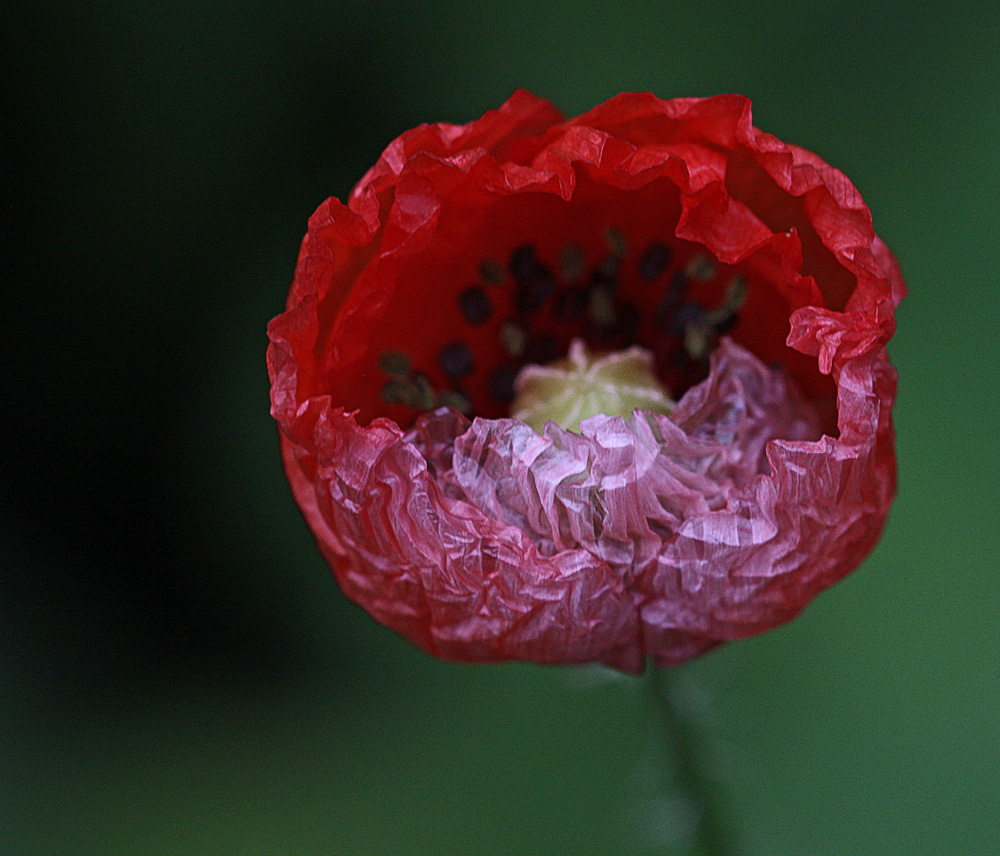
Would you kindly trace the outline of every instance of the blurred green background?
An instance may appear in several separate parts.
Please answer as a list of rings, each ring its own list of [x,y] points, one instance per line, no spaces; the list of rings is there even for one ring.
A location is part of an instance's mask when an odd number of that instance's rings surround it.
[[[308,216],[327,195],[344,196],[394,135],[422,121],[470,121],[523,85],[573,115],[622,90],[651,90],[664,97],[736,91],[753,97],[757,126],[816,151],[855,180],[911,287],[891,351],[902,376],[897,411],[901,488],[884,540],[862,569],[781,630],[722,649],[679,670],[705,725],[705,762],[723,787],[745,854],[971,854],[995,852],[1000,816],[1000,586],[998,537],[997,182],[1000,171],[1000,17],[996,3],[859,3],[392,3],[27,3],[5,14],[5,135],[14,146],[4,171],[4,388],[0,528],[0,854],[296,854],[642,854],[669,851],[675,821],[660,794],[637,682],[599,670],[519,666],[471,667],[433,661],[379,627],[341,597],[292,501],[280,470],[264,361],[266,321],[280,311]]]

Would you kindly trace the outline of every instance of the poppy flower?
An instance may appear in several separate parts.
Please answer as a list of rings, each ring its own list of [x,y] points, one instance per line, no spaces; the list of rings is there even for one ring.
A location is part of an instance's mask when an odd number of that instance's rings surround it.
[[[737,95],[661,100],[649,94],[622,94],[569,121],[543,99],[519,90],[501,107],[466,125],[424,124],[395,139],[343,203],[330,198],[310,218],[285,311],[269,325],[272,409],[293,494],[345,593],[380,621],[436,656],[463,661],[601,662],[628,672],[681,662],[728,640],[751,636],[791,619],[819,592],[857,567],[879,538],[897,484],[891,407],[897,382],[885,350],[905,288],[896,261],[873,230],[869,210],[848,178],[815,155],[754,128],[749,100]],[[603,389],[616,403],[564,401],[563,381]]]

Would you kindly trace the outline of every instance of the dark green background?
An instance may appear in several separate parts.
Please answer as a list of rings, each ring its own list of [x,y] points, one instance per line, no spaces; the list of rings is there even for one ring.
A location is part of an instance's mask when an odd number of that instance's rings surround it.
[[[594,669],[464,666],[430,661],[342,599],[293,504],[279,468],[264,362],[266,320],[280,311],[308,214],[328,195],[343,196],[395,135],[420,121],[469,121],[524,85],[573,115],[622,90],[651,90],[664,97],[738,91],[753,97],[757,126],[814,150],[852,177],[873,210],[877,229],[899,256],[910,288],[891,351],[902,376],[896,412],[902,487],[883,542],[859,572],[824,595],[794,623],[682,667],[707,729],[706,761],[723,784],[746,854],[973,854],[994,852],[1000,820],[1000,637],[997,541],[998,409],[997,361],[1000,95],[997,4],[729,3],[364,3],[193,2],[32,5],[6,15],[4,123],[14,150],[4,171],[3,430],[0,478],[0,752],[0,853],[311,856],[654,853],[665,827],[637,682]]]

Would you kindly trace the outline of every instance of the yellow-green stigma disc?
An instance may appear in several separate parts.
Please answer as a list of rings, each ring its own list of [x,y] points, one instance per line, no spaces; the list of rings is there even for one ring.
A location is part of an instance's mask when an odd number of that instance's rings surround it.
[[[524,422],[540,433],[550,419],[566,430],[577,431],[582,420],[600,414],[628,418],[636,408],[666,414],[675,406],[654,373],[652,355],[641,347],[632,347],[624,351],[599,354],[589,352],[584,343],[577,339],[571,343],[567,357],[545,366],[529,365],[522,369],[515,382],[515,398],[511,412],[513,417]]]

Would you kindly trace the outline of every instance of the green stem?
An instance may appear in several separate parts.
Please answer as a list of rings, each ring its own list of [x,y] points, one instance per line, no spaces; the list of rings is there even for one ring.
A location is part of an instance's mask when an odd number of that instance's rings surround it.
[[[731,833],[719,814],[718,786],[705,776],[703,767],[699,760],[699,734],[690,712],[678,703],[672,670],[660,669],[650,665],[644,679],[644,686],[656,732],[674,763],[673,780],[697,811],[697,824],[691,841],[702,856],[730,856],[735,853]]]

